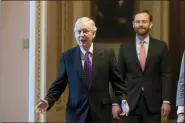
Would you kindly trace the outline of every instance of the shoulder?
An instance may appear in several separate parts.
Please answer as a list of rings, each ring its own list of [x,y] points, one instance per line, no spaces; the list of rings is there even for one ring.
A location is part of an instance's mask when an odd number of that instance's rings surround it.
[[[124,41],[124,42],[120,44],[120,50],[127,49],[129,49],[133,47],[135,43],[135,40],[131,40],[127,41]]]
[[[72,48],[60,53],[60,58],[65,57],[67,57],[73,55],[76,51],[77,50],[79,49],[79,46],[76,46]]]
[[[115,50],[113,48],[107,47],[105,45],[98,43],[94,43],[94,50],[100,52],[109,52]]]
[[[167,43],[163,41],[155,38],[152,38],[151,36],[150,40],[156,44],[163,46],[167,45],[165,44]]]
[[[158,39],[152,38],[149,40],[152,42],[152,46],[153,44],[156,48],[157,47],[158,50],[161,51],[168,51],[168,47],[166,43],[166,42],[163,41]]]

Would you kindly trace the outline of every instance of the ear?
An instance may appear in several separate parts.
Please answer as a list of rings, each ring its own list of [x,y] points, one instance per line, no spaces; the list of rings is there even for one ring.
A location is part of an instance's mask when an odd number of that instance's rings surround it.
[[[153,23],[151,21],[150,24],[149,28],[151,29],[153,25]]]
[[[135,26],[134,25],[134,21],[132,21],[133,29]]]
[[[93,38],[95,38],[96,34],[96,32],[93,33]]]

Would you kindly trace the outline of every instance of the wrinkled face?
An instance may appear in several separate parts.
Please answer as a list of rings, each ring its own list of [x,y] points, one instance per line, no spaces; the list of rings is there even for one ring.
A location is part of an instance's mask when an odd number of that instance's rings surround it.
[[[91,23],[88,21],[82,21],[78,23],[77,23],[75,27],[74,34],[75,32],[75,38],[77,42],[77,44],[81,47],[85,49],[90,48],[92,42],[94,38],[96,33],[91,29],[93,28]]]
[[[146,13],[138,13],[140,14],[136,14],[136,15],[133,22],[133,27],[137,35],[142,36],[144,36],[148,34],[150,29],[151,29],[152,26],[152,22],[150,22],[150,19],[148,14]]]

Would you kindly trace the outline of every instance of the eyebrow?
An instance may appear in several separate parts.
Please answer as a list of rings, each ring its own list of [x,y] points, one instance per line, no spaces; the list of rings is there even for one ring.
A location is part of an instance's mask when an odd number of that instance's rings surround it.
[[[137,21],[149,21],[147,20],[134,20]]]

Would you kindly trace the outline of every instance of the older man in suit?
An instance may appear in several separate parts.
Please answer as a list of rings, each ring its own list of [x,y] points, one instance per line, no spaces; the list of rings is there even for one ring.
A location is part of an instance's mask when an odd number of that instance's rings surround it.
[[[57,78],[51,86],[44,100],[41,100],[40,103],[36,106],[36,110],[41,113],[45,112],[45,111],[50,109],[64,91],[68,83],[69,89],[69,99],[67,104],[66,113],[66,122],[75,123],[93,122],[98,123],[108,123],[112,121],[112,112],[111,107],[112,109],[111,101],[109,93],[109,83],[110,81],[115,91],[115,95],[119,98],[122,103],[123,107],[123,112],[119,115],[126,115],[129,110],[128,104],[126,103],[127,95],[125,92],[126,87],[125,83],[121,78],[119,73],[115,56],[114,51],[111,49],[101,47],[97,44],[92,42],[95,37],[96,33],[96,27],[94,21],[86,17],[82,17],[77,20],[74,30],[75,36],[78,46],[75,47],[61,54],[60,61],[60,66],[59,73]]]
[[[184,51],[181,64],[180,75],[178,83],[177,93],[176,100],[176,106],[178,106],[177,114],[178,116],[177,122],[184,122],[184,96],[185,92],[184,94],[185,89],[184,84],[185,86],[185,51]]]

